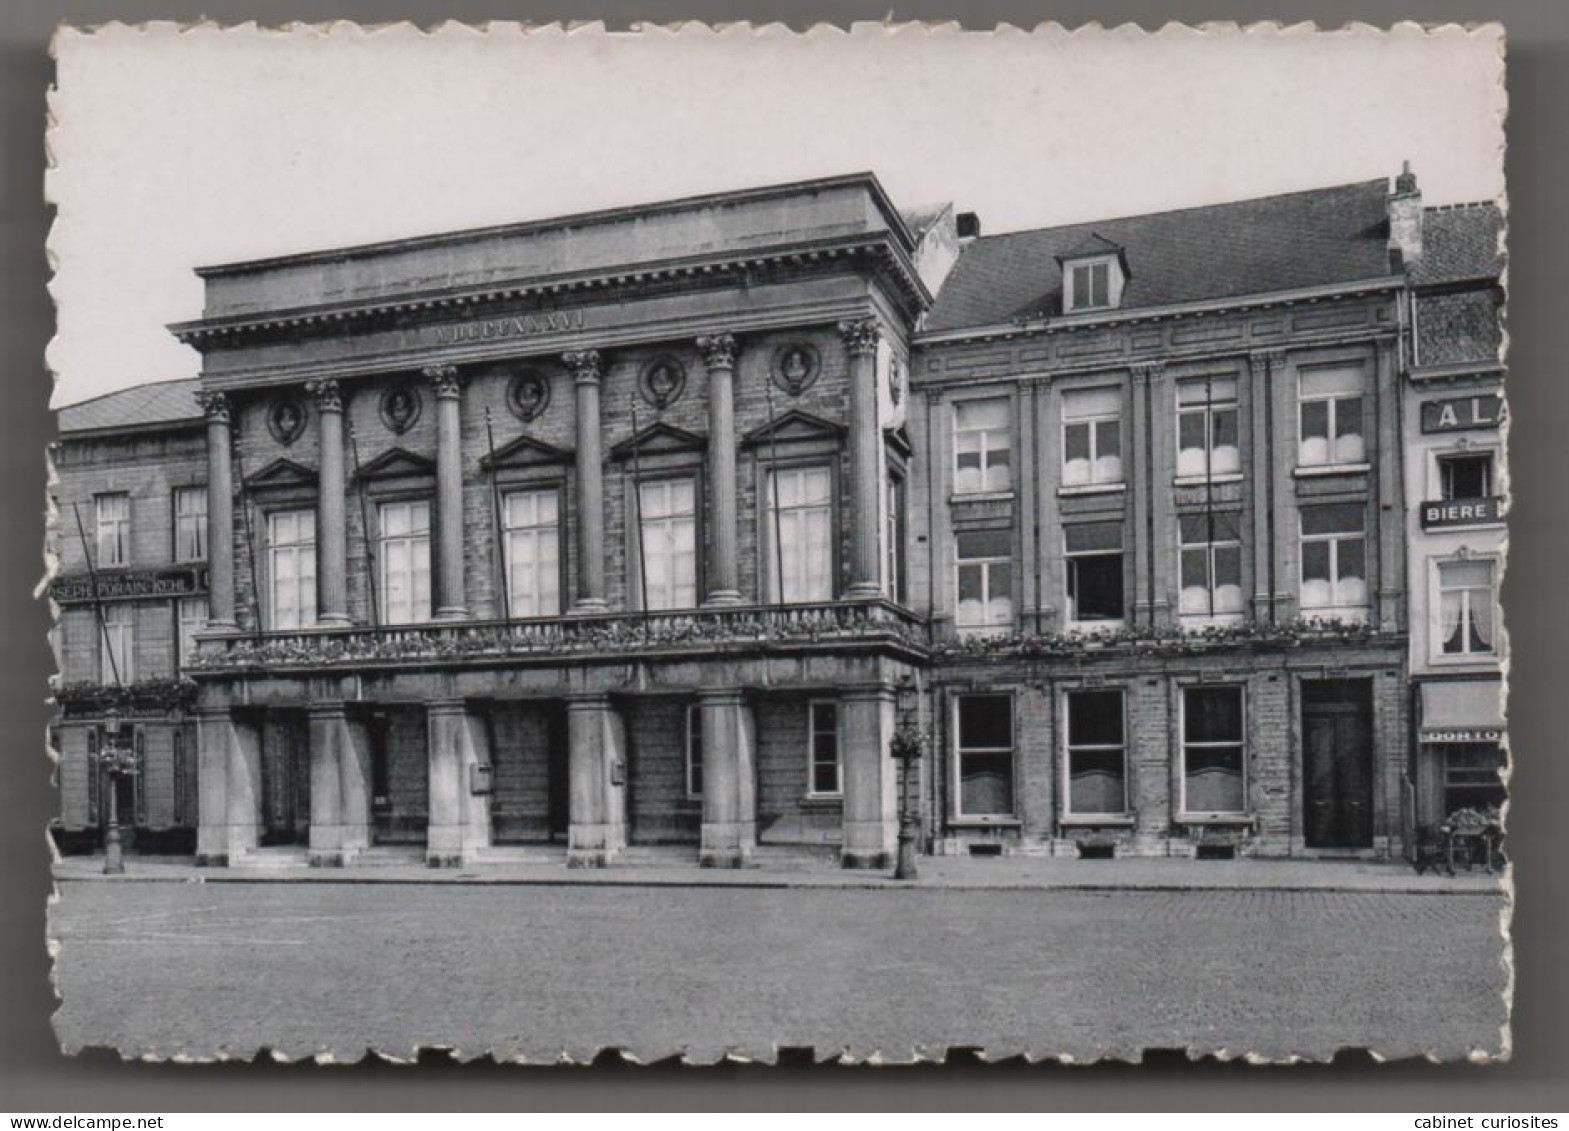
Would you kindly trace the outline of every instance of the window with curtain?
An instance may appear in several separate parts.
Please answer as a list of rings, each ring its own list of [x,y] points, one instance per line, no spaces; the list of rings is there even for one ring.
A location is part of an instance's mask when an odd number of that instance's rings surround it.
[[[207,556],[206,542],[207,530],[207,493],[204,487],[178,488],[174,493],[175,525],[175,555],[177,561],[204,561]]]
[[[560,518],[559,490],[552,488],[510,491],[503,498],[504,541],[510,614],[515,617],[556,616],[561,612]]]
[[[1011,446],[1012,426],[1010,402],[1006,397],[960,401],[954,404],[955,494],[1001,492],[1012,489],[1011,464]]]
[[[1213,377],[1179,381],[1176,388],[1178,437],[1177,474],[1179,478],[1214,478],[1239,474],[1241,470],[1236,380],[1231,377]]]
[[[1013,701],[1010,695],[980,694],[956,696],[955,700],[956,814],[960,817],[1008,817],[1014,814],[1014,742]]]
[[[1002,634],[1014,626],[1012,539],[1011,529],[961,532],[955,535],[955,580],[956,592],[955,623],[962,633],[975,635]]]
[[[1070,269],[1071,281],[1071,294],[1070,311],[1103,308],[1110,305],[1110,263],[1105,261],[1072,265]]]
[[[129,563],[130,511],[130,496],[124,493],[95,495],[96,539],[96,567],[122,566]]]
[[[1364,436],[1364,375],[1358,366],[1307,370],[1301,373],[1299,383],[1299,465],[1308,467],[1363,463],[1367,457]]]
[[[1463,500],[1476,500],[1490,497],[1493,493],[1493,456],[1489,453],[1439,457],[1437,462],[1440,484],[1440,496],[1444,501]]]
[[[639,485],[639,511],[643,576],[638,580],[646,597],[646,608],[653,610],[691,608],[697,605],[697,562],[695,480],[691,478],[651,480]]]
[[[1301,607],[1304,612],[1316,617],[1353,621],[1366,619],[1368,597],[1365,534],[1365,508],[1359,504],[1341,504],[1303,508],[1301,512]]]
[[[1180,516],[1180,577],[1179,612],[1182,617],[1208,620],[1240,621],[1244,610],[1239,516],[1234,511],[1210,515],[1192,514]]]
[[[1068,692],[1066,696],[1067,732],[1067,772],[1066,811],[1071,815],[1122,815],[1128,809],[1123,694],[1121,690],[1084,690]]]
[[[135,681],[134,658],[134,626],[135,606],[130,604],[106,604],[103,609],[103,622],[100,634],[100,682],[107,685],[114,684],[117,675],[120,683],[127,685]]]
[[[1119,484],[1124,482],[1120,439],[1122,396],[1120,388],[1068,391],[1063,396],[1062,485],[1066,487]]]
[[[833,600],[832,492],[830,470],[826,467],[779,468],[769,472],[767,493],[768,503],[764,539],[766,588],[771,602],[787,603],[819,602]]]
[[[268,543],[267,547],[271,626],[275,630],[287,630],[313,625],[316,618],[316,571],[315,511],[307,509],[270,512],[267,517]]]
[[[1122,522],[1076,523],[1064,527],[1067,597],[1067,618],[1070,623],[1089,624],[1105,627],[1121,623],[1124,618],[1124,567]]]
[[[1242,687],[1189,687],[1183,691],[1183,811],[1194,814],[1243,814],[1247,810],[1244,753],[1244,704]]]
[[[380,597],[382,605],[382,623],[392,625],[428,621],[431,616],[430,507],[427,500],[382,503],[379,507],[380,533],[378,558],[381,576]]]
[[[209,606],[207,597],[189,597],[180,599],[177,606],[178,626],[178,663],[183,667],[196,653],[196,636],[205,626],[209,617]]]
[[[1496,654],[1494,568],[1492,561],[1455,561],[1438,563],[1440,593],[1438,638],[1442,654],[1448,656],[1489,655]]]

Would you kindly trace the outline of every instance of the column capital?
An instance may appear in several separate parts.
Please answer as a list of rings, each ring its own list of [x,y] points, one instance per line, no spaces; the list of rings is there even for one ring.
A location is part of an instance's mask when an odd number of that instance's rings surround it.
[[[432,365],[422,369],[422,375],[432,385],[437,398],[458,398],[461,394],[461,378],[457,367],[452,365]]]
[[[341,413],[343,409],[339,383],[336,379],[325,378],[307,381],[304,387],[307,393],[314,397],[321,412]]]
[[[1135,384],[1155,383],[1164,375],[1165,361],[1156,359],[1134,363],[1131,367],[1132,378]]]
[[[215,391],[201,390],[196,393],[196,399],[204,415],[209,422],[229,423],[231,418],[229,401],[226,394]]]
[[[706,366],[711,370],[719,369],[728,370],[733,368],[738,347],[735,337],[727,333],[700,336],[696,340],[697,347],[703,355]]]
[[[1248,356],[1251,370],[1253,374],[1257,375],[1267,371],[1278,371],[1284,364],[1285,350],[1278,347],[1251,351]]]
[[[597,384],[603,376],[602,359],[599,350],[588,350],[570,351],[562,354],[563,362],[572,374],[576,383],[580,384],[591,383]]]
[[[875,317],[862,319],[841,321],[838,325],[838,331],[852,355],[874,355],[882,336],[881,328]]]

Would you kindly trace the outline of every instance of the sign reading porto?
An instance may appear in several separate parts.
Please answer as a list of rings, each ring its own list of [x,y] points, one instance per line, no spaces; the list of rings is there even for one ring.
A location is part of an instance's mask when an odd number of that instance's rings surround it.
[[[1503,413],[1502,398],[1497,393],[1472,396],[1432,400],[1421,403],[1421,430],[1425,433],[1438,433],[1464,430],[1497,428]]]
[[[55,579],[51,587],[51,597],[59,604],[85,603],[97,600],[125,600],[182,596],[205,593],[208,586],[208,570],[204,567],[177,568],[122,571],[99,571],[97,575],[97,590],[95,595],[93,574],[85,573],[63,575]]]
[[[1421,522],[1424,530],[1461,526],[1496,523],[1500,521],[1500,499],[1495,496],[1477,499],[1463,500],[1448,500],[1423,503],[1421,509]]]

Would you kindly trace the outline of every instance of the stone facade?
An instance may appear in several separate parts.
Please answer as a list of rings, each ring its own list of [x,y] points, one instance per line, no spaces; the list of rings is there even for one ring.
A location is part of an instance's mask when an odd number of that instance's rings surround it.
[[[205,317],[173,330],[203,353],[201,421],[168,428],[193,479],[207,481],[212,619],[200,642],[184,729],[200,773],[197,854],[210,863],[244,864],[270,849],[340,866],[379,846],[421,846],[431,865],[461,865],[513,847],[598,867],[637,845],[685,845],[705,865],[743,866],[761,845],[837,850],[850,867],[889,863],[902,801],[919,810],[923,847],[938,852],[1382,855],[1401,851],[1411,713],[1408,566],[1407,276],[1410,202],[1397,192],[1383,233],[1354,216],[1340,247],[1253,292],[1170,299],[1143,245],[1116,250],[1118,309],[1053,314],[1048,283],[1073,269],[1073,257],[1000,255],[959,234],[951,205],[907,222],[865,175],[353,249],[208,268]],[[1049,304],[1001,322],[984,311],[988,274],[1017,290],[1020,262],[1038,271]],[[92,475],[123,478],[146,462],[93,439]],[[920,735],[926,755],[908,783],[891,753],[897,732]],[[1377,184],[1329,192],[1335,208],[1385,210]],[[67,654],[95,630],[78,608],[60,626]],[[82,807],[69,770],[86,751],[63,763],[67,818]],[[92,483],[62,477],[62,498],[91,496]]]

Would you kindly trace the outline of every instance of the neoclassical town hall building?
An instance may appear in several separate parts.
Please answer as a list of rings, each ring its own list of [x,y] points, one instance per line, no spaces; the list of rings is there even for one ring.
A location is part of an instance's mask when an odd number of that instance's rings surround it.
[[[1501,801],[1497,671],[1505,643],[1497,615],[1500,217],[1492,205],[1425,210],[1413,175],[1154,215],[992,236],[950,205],[900,213],[868,174],[203,269],[205,313],[172,331],[203,354],[201,378],[138,387],[63,410],[56,456],[61,843],[96,838],[110,780],[97,769],[106,707],[121,705],[141,772],[120,782],[120,810],[141,845],[167,844],[214,864],[301,861],[327,865],[420,852],[436,866],[531,852],[597,866],[657,844],[731,867],[776,844],[835,851],[852,867],[887,863],[903,803],[917,808],[927,852],[1393,855],[1456,805]],[[895,732],[920,734],[925,755],[908,781],[892,756]],[[1467,681],[1470,697],[1427,692],[1434,680]]]

